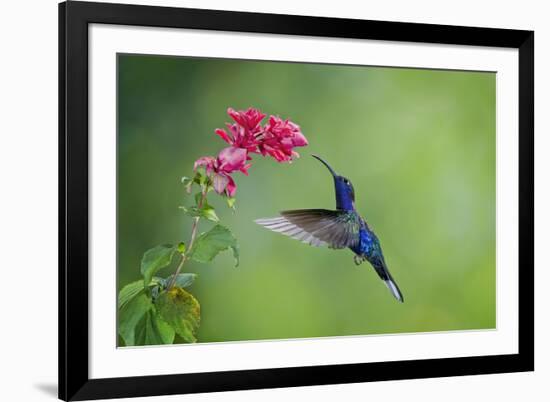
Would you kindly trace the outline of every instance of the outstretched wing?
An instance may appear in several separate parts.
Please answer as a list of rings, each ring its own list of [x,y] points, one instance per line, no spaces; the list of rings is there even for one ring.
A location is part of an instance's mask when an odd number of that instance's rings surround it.
[[[254,220],[255,222],[271,230],[293,238],[307,244],[318,247],[326,245],[330,247],[339,249],[356,246],[359,241],[360,219],[355,213],[344,211],[339,211],[320,209],[306,209],[302,210],[296,210],[282,211],[280,217]]]

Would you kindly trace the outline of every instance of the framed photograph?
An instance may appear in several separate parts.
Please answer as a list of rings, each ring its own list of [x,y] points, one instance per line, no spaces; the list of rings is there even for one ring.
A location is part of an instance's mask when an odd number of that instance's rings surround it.
[[[534,370],[534,257],[533,246],[534,32],[526,31],[69,1],[59,5],[60,248],[59,257],[59,397],[65,401],[526,371]]]

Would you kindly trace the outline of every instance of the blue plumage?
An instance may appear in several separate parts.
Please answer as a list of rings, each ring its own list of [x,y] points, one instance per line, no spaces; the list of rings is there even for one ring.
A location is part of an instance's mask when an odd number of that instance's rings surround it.
[[[335,249],[350,248],[355,254],[354,261],[358,265],[366,260],[370,263],[396,299],[402,302],[404,301],[402,294],[387,268],[379,239],[366,222],[357,212],[355,206],[355,196],[354,189],[350,181],[346,178],[337,174],[324,160],[317,156],[312,155],[327,167],[333,176],[335,189],[336,207],[335,211],[320,209],[294,210],[281,212],[281,217],[269,219],[260,219],[255,222],[269,229],[291,237],[314,246],[320,246],[327,245]]]
[[[358,255],[373,256],[373,251],[375,247],[374,245],[375,241],[378,241],[375,236],[374,233],[369,230],[365,227],[361,227],[359,234],[360,242],[354,247],[350,247],[353,252]]]

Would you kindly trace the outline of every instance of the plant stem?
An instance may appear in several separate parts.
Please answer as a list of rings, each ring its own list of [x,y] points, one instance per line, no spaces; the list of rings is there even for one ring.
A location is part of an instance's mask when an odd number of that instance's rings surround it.
[[[198,228],[198,224],[200,217],[196,216],[194,219],[191,232],[191,235],[188,247],[184,254],[181,254],[181,260],[166,290],[170,290],[174,285],[177,277],[186,261],[188,260],[188,256],[192,249],[196,236]],[[205,199],[207,191],[207,188],[202,190],[202,195],[197,206],[200,210]]]

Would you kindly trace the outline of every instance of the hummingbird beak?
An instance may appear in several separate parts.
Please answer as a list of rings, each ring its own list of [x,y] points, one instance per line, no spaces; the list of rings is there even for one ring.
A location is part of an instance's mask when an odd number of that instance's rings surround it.
[[[331,167],[328,163],[318,156],[314,154],[310,155],[315,158],[325,165],[334,177],[338,176],[337,174]]]

